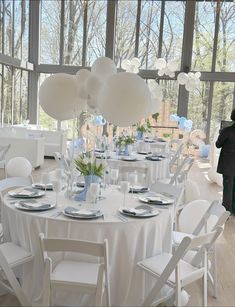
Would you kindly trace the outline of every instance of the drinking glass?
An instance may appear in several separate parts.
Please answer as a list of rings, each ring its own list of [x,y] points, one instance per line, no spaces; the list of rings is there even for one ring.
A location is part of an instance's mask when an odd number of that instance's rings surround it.
[[[55,180],[51,182],[53,186],[53,190],[56,194],[56,206],[58,206],[58,196],[62,189],[62,184],[61,180]]]
[[[129,181],[131,186],[132,192],[132,196],[133,194],[134,186],[137,182],[138,178],[138,176],[136,172],[132,172],[134,173],[130,173],[129,176]]]
[[[112,182],[115,186],[117,183],[117,182],[119,174],[119,170],[117,169],[111,169],[110,175],[111,177]]]
[[[129,181],[121,181],[120,184],[120,190],[123,194],[124,195],[123,200],[123,207],[125,207],[126,195],[129,191],[130,188]]]
[[[99,183],[91,183],[90,186],[89,191],[91,202],[91,203],[95,204],[97,201],[98,195],[99,197],[99,192],[100,188]]]
[[[41,177],[41,181],[43,185],[44,183],[45,192],[47,188],[47,184],[51,183],[50,182],[50,174],[47,172],[43,172]]]

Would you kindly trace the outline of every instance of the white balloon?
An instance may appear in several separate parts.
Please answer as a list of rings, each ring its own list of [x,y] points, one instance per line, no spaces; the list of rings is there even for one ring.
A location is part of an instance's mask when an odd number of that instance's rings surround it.
[[[67,120],[73,118],[73,115],[76,109],[77,111],[79,102],[78,97],[78,92],[76,80],[74,76],[63,73],[59,73],[51,76],[46,79],[42,84],[39,91],[39,99],[42,109],[50,116],[57,120]]]
[[[202,145],[205,145],[205,142],[203,141],[206,137],[206,136],[205,132],[199,129],[197,129],[193,130],[190,134],[190,139],[193,145],[198,146],[198,147]]]
[[[102,78],[105,79],[117,73],[117,69],[115,63],[110,58],[106,57],[101,57],[97,59],[96,59],[91,68],[91,72],[96,75],[98,75]]]
[[[89,70],[85,69],[80,69],[76,74],[75,76],[79,84],[79,85],[85,82],[86,82],[86,81],[89,77],[91,73]]]
[[[91,96],[89,95],[87,102],[87,105],[91,108],[96,108],[97,106],[97,97]]]
[[[175,72],[178,68],[178,61],[174,60],[172,61],[170,61],[167,65],[167,66],[169,69],[170,70],[173,72]]]
[[[163,58],[158,58],[157,60],[156,58],[155,64],[155,68],[160,70],[166,67],[167,64],[165,59]]]
[[[147,85],[144,80],[140,77],[138,75],[126,72],[122,72],[117,74],[110,77],[107,81],[100,93],[98,101],[99,108],[104,118],[111,123],[118,126],[125,127],[130,126],[134,124],[140,120],[145,116],[146,112],[149,108],[151,103],[151,97],[150,92]]]
[[[7,164],[6,167],[6,173],[8,177],[27,177],[31,175],[32,170],[32,166],[31,164],[26,158],[22,157],[15,157],[11,159],[10,159]]]
[[[85,84],[81,84],[78,88],[78,94],[79,98],[84,99],[82,100],[86,100],[88,96],[88,92]]]
[[[182,85],[185,85],[189,78],[187,74],[183,72],[181,72],[177,77],[178,83]]]
[[[201,77],[201,72],[196,72],[195,75],[198,79]]]
[[[185,89],[188,91],[193,91],[195,88],[195,86],[188,83],[185,84]]]
[[[86,83],[86,87],[88,94],[92,95],[93,96],[97,96],[99,93],[103,85],[103,81],[96,75],[91,74],[87,80]]]
[[[124,59],[121,64],[121,68],[125,70],[127,70],[128,69],[130,65],[130,61],[126,59]]]
[[[160,69],[158,72],[159,77],[160,76],[163,76],[165,74],[165,70],[164,69]]]
[[[139,72],[139,68],[133,65],[131,65],[128,71],[127,69],[127,72],[129,72],[137,74]]]
[[[174,78],[175,76],[175,72],[171,71],[170,73],[169,71],[169,77]]]
[[[131,65],[133,65],[137,68],[139,68],[141,64],[141,60],[140,62],[139,58],[135,57],[131,60],[130,64],[131,62]]]

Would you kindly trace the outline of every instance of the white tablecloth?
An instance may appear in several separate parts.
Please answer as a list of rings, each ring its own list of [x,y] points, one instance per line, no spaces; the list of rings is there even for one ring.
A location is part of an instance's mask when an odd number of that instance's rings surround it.
[[[100,242],[107,238],[109,243],[110,271],[111,302],[112,306],[139,306],[143,299],[149,289],[149,282],[142,271],[137,267],[136,263],[140,260],[155,254],[157,250],[164,251],[170,251],[171,245],[172,217],[172,205],[167,209],[161,209],[159,215],[151,218],[140,219],[129,217],[127,222],[121,221],[116,215],[117,209],[122,206],[123,196],[119,191],[117,187],[111,187],[105,190],[104,194],[106,198],[93,205],[83,203],[82,207],[95,207],[101,209],[104,213],[104,219],[100,218],[95,220],[84,221],[72,219],[62,215],[54,217],[57,211],[62,211],[64,207],[70,205],[79,206],[77,201],[65,199],[62,192],[59,198],[59,203],[60,207],[49,211],[38,213],[27,212],[16,209],[14,205],[6,194],[2,210],[3,218],[3,227],[6,240],[10,240],[30,251],[35,255],[35,259],[31,267],[25,268],[23,276],[23,286],[30,300],[35,304],[35,300],[39,295],[42,287],[43,265],[40,253],[38,236],[41,231],[47,236],[54,237],[62,237]],[[127,197],[127,206],[132,207],[139,204],[137,197],[130,194]],[[65,298],[67,306],[81,303],[79,304],[85,305],[84,301],[79,301],[77,297],[75,303],[70,296]],[[56,195],[52,192],[48,192],[41,200],[54,201]],[[53,259],[58,260],[63,256],[59,254]],[[65,257],[72,258],[67,253]],[[40,300],[36,303],[40,306]]]

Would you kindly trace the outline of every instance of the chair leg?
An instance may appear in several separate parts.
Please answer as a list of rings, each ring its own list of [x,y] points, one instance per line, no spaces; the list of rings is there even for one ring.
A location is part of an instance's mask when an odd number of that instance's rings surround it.
[[[175,274],[176,285],[175,292],[175,303],[177,307],[180,307],[181,305],[181,286],[180,277],[178,264],[175,271]]]
[[[201,306],[206,307],[207,307],[207,270],[208,264],[207,253],[205,250],[204,255],[204,267],[203,284],[202,288],[203,290],[203,305]]]
[[[213,297],[216,298],[217,296],[217,275],[216,258],[216,246],[213,247],[212,256],[212,266],[211,268],[213,280],[213,286],[212,284],[213,290]]]

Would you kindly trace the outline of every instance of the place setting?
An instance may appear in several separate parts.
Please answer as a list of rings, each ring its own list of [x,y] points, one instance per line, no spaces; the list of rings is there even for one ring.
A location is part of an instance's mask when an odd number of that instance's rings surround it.
[[[21,187],[23,188],[18,188],[8,191],[8,196],[9,196],[13,198],[37,198],[41,197],[45,195],[45,191],[43,191],[30,187]]]
[[[171,198],[159,193],[151,192],[150,192],[143,195],[139,196],[139,201],[150,205],[166,206],[171,205],[174,203],[174,198]]]
[[[159,211],[155,209],[148,205],[141,205],[134,207],[130,208],[124,207],[120,207],[118,210],[120,214],[125,215],[129,217],[140,218],[148,218],[156,216],[160,213]]]
[[[16,202],[15,203],[15,207],[20,210],[27,211],[37,211],[35,212],[42,211],[46,211],[52,209],[56,207],[56,205],[55,203],[53,204],[41,201],[38,201],[34,199],[29,199],[31,200],[24,199],[26,200],[20,200]]]

